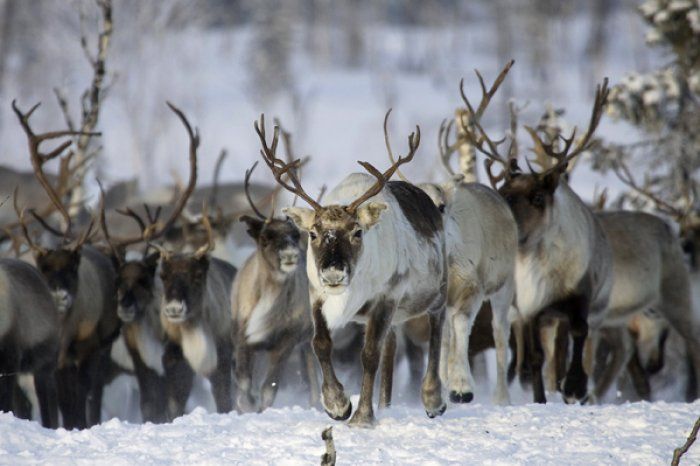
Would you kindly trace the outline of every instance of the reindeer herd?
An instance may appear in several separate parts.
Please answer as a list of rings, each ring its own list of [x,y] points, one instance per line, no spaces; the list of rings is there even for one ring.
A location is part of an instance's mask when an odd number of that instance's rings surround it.
[[[700,322],[693,312],[688,271],[678,235],[662,218],[643,212],[597,210],[583,202],[567,183],[569,163],[590,147],[608,96],[607,80],[598,87],[585,134],[551,138],[526,126],[538,158],[552,161],[547,167],[522,169],[513,132],[502,140],[493,139],[481,126],[481,118],[512,65],[511,61],[488,89],[478,72],[483,98],[475,109],[461,87],[464,106],[456,143],[449,144],[452,125],[442,124],[439,139],[442,160],[447,162],[458,145],[467,144],[485,157],[491,187],[454,175],[444,183],[411,184],[398,169],[414,159],[421,141],[420,127],[408,137],[407,153],[395,158],[384,119],[384,136],[391,165],[383,171],[367,162],[358,162],[364,172],[350,174],[321,200],[306,193],[300,179],[301,160],[292,158],[289,137],[277,123],[269,136],[263,115],[253,126],[261,142],[261,157],[278,186],[294,194],[295,204],[267,214],[254,201],[249,182],[254,166],[245,174],[244,193],[249,205],[246,214],[230,215],[215,194],[196,207],[199,135],[179,108],[168,104],[188,133],[190,179],[165,204],[112,206],[103,190],[98,207],[66,203],[74,183],[69,137],[97,135],[65,130],[36,134],[29,121],[37,106],[24,113],[14,101],[12,107],[25,134],[34,175],[48,202],[41,208],[24,208],[19,201],[23,185],[13,180],[15,220],[6,221],[0,283],[0,409],[29,419],[36,403],[44,427],[86,428],[101,422],[104,386],[120,371],[137,377],[142,420],[162,424],[185,413],[196,376],[208,378],[217,412],[258,412],[272,406],[291,360],[298,359],[312,406],[320,402],[329,416],[361,427],[375,424],[373,398],[379,371],[379,408],[392,401],[394,369],[399,355],[410,360],[409,390],[418,390],[427,415],[432,418],[446,411],[446,397],[455,404],[473,401],[475,383],[470,365],[475,353],[492,346],[496,351],[495,403],[509,404],[509,382],[515,373],[532,384],[534,402],[546,403],[546,392],[560,391],[566,403],[599,401],[627,368],[643,398],[649,398],[648,376],[662,367],[664,338],[671,326],[685,341],[691,380],[700,369]],[[243,223],[256,248],[239,269],[212,254],[236,220]],[[335,368],[343,361],[358,356],[361,365],[360,396],[355,411]],[[62,163],[58,177],[45,174],[43,165],[56,158]],[[115,347],[124,346],[129,363],[115,364]],[[40,146],[57,138],[64,141],[45,153]],[[255,366],[264,365],[264,378],[256,380]],[[287,156],[277,155],[282,133]],[[604,343],[611,355],[596,357]],[[295,206],[298,197],[308,206]],[[390,180],[397,172],[403,181]]]

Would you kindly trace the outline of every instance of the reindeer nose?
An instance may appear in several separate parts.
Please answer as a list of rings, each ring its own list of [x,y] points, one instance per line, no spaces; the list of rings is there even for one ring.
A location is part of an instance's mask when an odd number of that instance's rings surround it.
[[[187,311],[187,304],[183,301],[169,301],[163,309],[163,312],[168,319],[173,322],[180,322],[184,321]]]
[[[287,248],[279,252],[280,263],[283,265],[296,265],[299,259],[299,253],[298,249],[294,248]]]
[[[70,295],[67,290],[63,289],[55,289],[51,293],[56,307],[60,314],[65,314],[69,310],[72,304],[72,299]]]
[[[341,269],[334,267],[329,267],[329,268],[322,270],[320,278],[323,285],[333,287],[347,284],[347,273],[345,268]]]
[[[124,323],[128,323],[132,322],[135,318],[136,312],[136,307],[133,305],[126,306],[120,305],[117,310],[118,316]]]

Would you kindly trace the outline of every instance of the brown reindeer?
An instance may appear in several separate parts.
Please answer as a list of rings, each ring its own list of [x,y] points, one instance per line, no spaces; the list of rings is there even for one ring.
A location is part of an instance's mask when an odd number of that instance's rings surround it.
[[[249,203],[256,216],[243,215],[240,220],[248,226],[248,232],[257,244],[256,251],[248,258],[234,281],[231,298],[232,309],[236,380],[238,386],[237,407],[240,411],[253,411],[256,405],[251,393],[252,383],[252,359],[254,350],[266,350],[269,355],[267,374],[262,385],[259,410],[263,410],[272,405],[279,386],[281,371],[295,347],[301,348],[306,377],[310,385],[311,404],[315,403],[318,395],[316,367],[310,349],[310,343],[313,332],[306,274],[305,247],[300,230],[288,219],[274,218],[274,210],[268,217],[262,214],[248,195]],[[256,163],[246,174],[245,183],[247,187]]]
[[[510,207],[518,226],[518,251],[515,268],[516,295],[515,304],[527,328],[525,336],[530,355],[529,362],[532,368],[534,399],[542,404],[546,401],[542,376],[544,356],[540,336],[540,325],[550,314],[561,314],[567,319],[574,344],[572,357],[563,385],[563,394],[566,402],[587,399],[587,376],[583,364],[584,345],[590,329],[600,328],[606,313],[612,285],[612,253],[605,232],[591,211],[569,187],[564,175],[570,161],[590,146],[592,136],[599,122],[608,93],[607,80],[602,85],[598,87],[588,128],[584,136],[575,143],[575,132],[568,138],[561,137],[549,142],[543,140],[534,129],[526,127],[534,143],[534,151],[555,161],[552,167],[541,172],[521,173],[515,157],[504,157],[499,152],[499,143],[490,138],[478,121],[464,125],[465,135],[478,151],[487,156],[486,166],[493,187],[503,181],[498,190]],[[491,172],[493,163],[503,164],[504,170],[498,177]],[[462,97],[473,115],[473,109],[462,88]],[[483,80],[479,74],[481,85],[484,90]]]
[[[37,266],[49,286],[59,315],[61,336],[58,363],[58,385],[60,406],[66,428],[82,428],[100,423],[104,369],[109,356],[109,349],[119,330],[119,321],[116,314],[115,274],[110,260],[98,250],[85,244],[90,236],[92,229],[92,222],[79,237],[74,237],[71,230],[72,220],[60,197],[43,172],[43,164],[58,157],[70,146],[71,141],[66,141],[48,153],[41,153],[40,144],[44,141],[82,133],[71,131],[61,131],[35,134],[29,124],[29,118],[38,105],[23,114],[14,101],[12,106],[27,137],[31,161],[37,178],[63,219],[65,226],[64,231],[58,232],[36,215],[37,219],[49,230],[62,236],[64,242],[51,250],[34,244],[24,224],[25,238],[33,251]],[[19,212],[20,222],[24,221],[24,215]]]

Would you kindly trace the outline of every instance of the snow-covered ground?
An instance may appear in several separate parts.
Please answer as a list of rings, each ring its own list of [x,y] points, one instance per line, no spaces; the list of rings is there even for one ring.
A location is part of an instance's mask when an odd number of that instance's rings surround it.
[[[112,466],[140,464],[317,464],[325,447],[319,435],[326,426],[333,425],[338,464],[549,464],[612,465],[629,464],[644,465],[669,464],[674,448],[683,444],[694,421],[700,413],[700,402],[688,404],[658,402],[585,407],[557,404],[498,407],[486,405],[450,406],[443,417],[430,420],[419,407],[396,407],[379,413],[379,424],[374,430],[352,429],[342,423],[331,421],[323,412],[295,407],[269,410],[261,414],[229,415],[210,414],[200,408],[168,425],[135,425],[114,419],[82,432],[53,431],[41,428],[37,423],[19,420],[7,414],[0,414],[0,464],[108,464]],[[683,465],[700,464],[700,444],[684,457]]]

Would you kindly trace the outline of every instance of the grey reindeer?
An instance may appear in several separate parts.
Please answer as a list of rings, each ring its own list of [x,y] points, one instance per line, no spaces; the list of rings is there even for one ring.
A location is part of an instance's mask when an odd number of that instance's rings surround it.
[[[412,160],[420,141],[419,129],[409,137],[409,152],[383,173],[367,162],[359,162],[371,174],[351,174],[328,194],[323,206],[304,191],[295,173],[300,161],[286,163],[276,156],[279,127],[275,127],[271,145],[266,140],[263,116],[254,125],[262,145],[261,155],[279,184],[305,201],[312,208],[290,207],[283,210],[308,237],[306,264],[314,329],[312,344],[323,374],[322,403],[330,417],[339,421],[350,417],[352,406],[336,376],[331,358],[333,344],[330,331],[353,321],[365,323],[365,338],[361,356],[363,371],[359,404],[349,423],[355,426],[372,426],[375,422],[372,398],[375,379],[385,338],[393,326],[425,313],[430,315],[430,337],[428,365],[422,388],[423,403],[429,417],[441,416],[446,406],[442,399],[438,367],[447,289],[447,278],[444,231],[440,212],[424,192],[408,183],[388,181],[399,166]],[[284,180],[286,175],[292,184]]]
[[[566,402],[584,401],[588,398],[587,385],[588,377],[584,369],[583,359],[584,347],[590,329],[599,329],[606,315],[612,284],[612,252],[604,230],[592,212],[568,185],[565,175],[569,162],[588,148],[593,134],[599,122],[608,93],[607,79],[597,89],[589,125],[584,136],[574,143],[575,133],[561,141],[544,141],[533,128],[526,127],[534,143],[534,150],[541,158],[555,160],[553,166],[539,173],[530,167],[530,173],[522,173],[515,157],[500,155],[498,142],[491,139],[478,122],[464,127],[464,133],[470,143],[487,157],[486,166],[492,186],[498,190],[510,207],[518,227],[518,251],[515,264],[516,306],[524,325],[530,365],[532,369],[534,402],[546,403],[542,372],[544,354],[539,333],[544,321],[553,315],[561,316],[568,321],[570,332],[573,338],[573,353],[563,384],[563,395]],[[495,176],[492,171],[494,162],[503,165],[503,172]],[[464,101],[472,114],[473,108],[462,91]]]
[[[23,374],[33,374],[40,411],[42,426],[49,428],[58,428],[58,396],[55,376],[59,347],[59,317],[50,292],[43,278],[33,266],[17,259],[3,258],[0,262],[0,411],[12,411],[19,416],[19,411],[14,398],[18,377]]]

